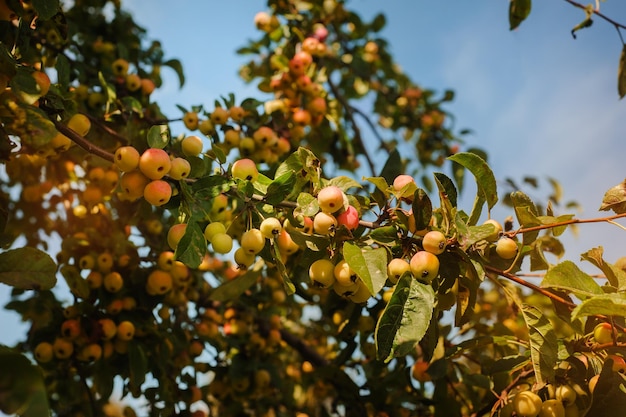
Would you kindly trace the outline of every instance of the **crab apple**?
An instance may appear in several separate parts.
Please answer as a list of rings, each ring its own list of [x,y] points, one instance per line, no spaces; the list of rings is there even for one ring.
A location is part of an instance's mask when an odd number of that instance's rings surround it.
[[[241,247],[248,253],[255,255],[259,253],[263,249],[265,245],[265,237],[259,229],[253,228],[243,233],[240,240]]]
[[[215,127],[211,121],[210,119],[204,119],[198,123],[198,129],[203,135],[208,136],[215,134]]]
[[[274,130],[267,126],[261,126],[253,133],[252,138],[256,147],[261,148],[270,148],[274,146],[278,140],[278,136]]]
[[[403,174],[396,176],[394,180],[392,185],[394,190],[397,192],[401,191],[404,187],[411,183],[415,184],[415,181],[413,177],[409,175]]]
[[[66,136],[62,134],[58,133],[58,134],[54,136],[52,140],[48,143],[48,147],[54,150],[55,152],[60,153],[67,151],[71,147],[73,143],[71,139]]]
[[[371,293],[367,286],[361,279],[357,279],[356,284],[357,282],[358,286],[354,293],[349,296],[348,295],[348,299],[354,303],[359,304],[364,303],[371,298]]]
[[[428,282],[432,281],[438,274],[440,263],[436,255],[427,251],[419,251],[414,254],[410,261],[410,268],[413,275],[416,279]]]
[[[126,320],[119,323],[117,327],[117,333],[116,335],[118,340],[124,341],[128,341],[132,340],[134,336],[136,331],[135,327],[133,323],[127,320]]]
[[[560,400],[554,399],[550,399],[543,401],[538,417],[565,417],[565,408],[563,404]]]
[[[72,342],[64,338],[59,337],[54,340],[52,347],[53,347],[54,356],[58,359],[66,359],[70,357],[74,351],[74,347]]]
[[[119,292],[122,288],[124,284],[124,280],[119,272],[114,271],[105,275],[103,279],[103,285],[106,291],[111,293],[115,293]]]
[[[228,110],[228,111],[230,117],[233,121],[238,122],[242,121],[246,115],[246,111],[243,107],[239,106],[231,106]]]
[[[444,252],[447,244],[447,241],[445,236],[442,232],[438,231],[428,231],[424,236],[422,242],[422,246],[424,250],[434,254],[438,255]]]
[[[139,167],[139,163],[140,155],[137,149],[132,146],[123,146],[118,148],[115,152],[114,158],[114,162],[118,169],[123,172],[129,172],[134,170]]]
[[[166,293],[172,289],[173,284],[173,280],[171,275],[169,272],[157,269],[151,272],[148,276],[146,283],[146,291],[151,295],[162,295]]]
[[[272,239],[277,238],[280,234],[282,230],[282,224],[277,218],[273,217],[268,217],[261,222],[259,229],[264,237],[268,239]]]
[[[120,179],[120,186],[122,191],[121,196],[122,198],[130,201],[134,201],[140,198],[144,195],[144,190],[146,186],[150,181],[144,174],[137,170],[134,171],[124,172]]]
[[[595,326],[593,333],[594,338],[596,342],[600,344],[604,344],[613,342],[613,327],[610,323],[604,322]]]
[[[296,53],[292,59],[291,58],[288,65],[291,75],[298,76],[304,74],[312,62],[312,58],[311,54],[303,51],[299,51],[301,52]]]
[[[128,74],[125,78],[125,84],[128,91],[133,92],[137,91],[141,89],[141,78],[136,74]]]
[[[315,216],[313,220],[313,228],[315,233],[323,235],[328,235],[336,229],[337,225],[337,221],[335,217],[331,214],[323,212],[318,212]]]
[[[88,134],[91,128],[91,123],[90,119],[86,116],[79,113],[75,113],[70,119],[67,124],[67,127],[71,129],[80,135],[84,136]]]
[[[488,242],[495,242],[499,239],[503,229],[502,225],[497,221],[494,219],[488,219],[482,224],[485,225],[490,224],[494,226],[495,229],[494,232],[485,238]]]
[[[186,223],[174,224],[168,231],[167,240],[168,246],[173,250],[175,250],[186,231],[187,225]]]
[[[259,173],[256,164],[253,160],[246,158],[240,159],[234,162],[231,169],[231,172],[234,178],[245,180],[254,181],[258,178]]]
[[[82,348],[80,352],[77,356],[80,360],[84,361],[93,362],[99,360],[102,356],[103,351],[101,346],[97,343],[90,343]]]
[[[240,137],[240,131],[235,129],[228,129],[224,134],[223,142],[229,149],[231,148],[235,148],[239,146],[241,138]]]
[[[162,149],[156,148],[148,148],[141,154],[139,162],[139,169],[145,176],[153,180],[158,180],[167,175],[171,167],[171,161],[167,152]]]
[[[181,143],[181,148],[184,155],[190,157],[198,156],[202,152],[203,148],[203,142],[201,138],[195,135],[191,135],[184,138]]]
[[[319,206],[322,212],[331,214],[337,211],[343,207],[345,195],[343,191],[339,187],[335,186],[328,186],[321,189],[318,194],[317,198]]]
[[[405,259],[399,258],[393,258],[389,263],[387,267],[387,271],[389,280],[392,284],[396,284],[400,278],[405,272],[409,272],[411,270],[410,265]]]
[[[614,373],[615,372],[626,373],[626,362],[624,358],[624,357],[614,354],[612,354],[607,356],[607,359],[611,358],[613,361],[612,369]]]
[[[359,216],[358,212],[355,207],[349,205],[346,210],[342,212],[336,217],[338,225],[344,225],[348,230],[352,230],[356,229],[359,225]]]
[[[128,61],[122,58],[120,58],[115,60],[112,64],[112,70],[113,74],[117,77],[124,77],[128,74],[129,65]]]
[[[341,260],[335,265],[334,270],[334,276],[337,283],[342,286],[349,286],[355,283],[357,279],[356,273],[351,269],[349,265],[345,260]]]
[[[518,247],[515,241],[508,237],[502,237],[497,241],[496,248],[496,252],[501,258],[506,259],[512,259],[517,255]]]
[[[80,335],[81,331],[80,323],[78,319],[67,319],[62,323],[61,328],[61,335],[67,339],[70,340],[76,339]]]
[[[204,232],[204,236],[209,243],[212,240],[213,236],[217,234],[226,233],[226,228],[224,224],[220,222],[212,222],[206,225]]]
[[[325,115],[327,111],[327,105],[326,101],[324,97],[315,97],[307,104],[307,108],[312,116],[316,117]],[[314,84],[314,86],[316,85],[318,84]]]
[[[290,235],[287,231],[283,229],[278,236],[277,241],[278,248],[281,253],[285,255],[290,255],[298,251],[301,248],[293,240]]]
[[[330,260],[326,259],[319,259],[311,264],[309,271],[309,276],[311,281],[314,286],[324,288],[329,288],[336,282],[334,271],[335,266]]]
[[[192,131],[197,129],[199,124],[199,118],[197,112],[189,111],[184,114],[182,119],[183,123],[187,129],[192,130]]]
[[[47,342],[41,342],[35,347],[34,354],[36,360],[41,363],[46,363],[51,361],[54,356],[54,352],[52,343]]]
[[[576,390],[572,386],[564,384],[566,385],[559,385],[556,389],[556,399],[562,402],[566,406],[570,405],[575,403],[577,396]]]
[[[295,110],[292,116],[293,121],[297,124],[303,126],[307,126],[311,124],[312,117],[309,111],[304,109],[298,109],[296,110]]]
[[[235,251],[234,256],[234,260],[240,269],[246,269],[250,267],[254,263],[256,256],[246,251],[240,247]]]
[[[101,287],[103,282],[103,276],[101,272],[97,271],[91,271],[85,279],[90,289],[97,289]]]
[[[98,324],[100,331],[100,338],[103,340],[111,340],[116,335],[117,331],[117,326],[113,320],[109,318],[103,318],[98,320]]]
[[[213,220],[223,219],[225,216],[229,202],[228,197],[224,194],[220,194],[214,198],[211,209],[211,213]]]
[[[188,177],[191,171],[191,166],[188,160],[180,157],[175,157],[171,162],[171,167],[169,172],[169,176],[175,180],[181,180]]]
[[[141,92],[143,95],[148,96],[156,89],[156,86],[153,80],[147,78],[143,78],[142,80],[141,78]]]
[[[213,111],[209,116],[211,121],[214,125],[221,125],[226,123],[229,117],[229,113],[227,109],[220,107],[216,107]]]
[[[411,367],[411,374],[414,379],[418,381],[423,383],[431,380],[431,376],[428,372],[429,363],[422,360],[417,360]]]
[[[147,184],[144,190],[144,197],[146,201],[155,206],[160,206],[166,204],[170,199],[172,195],[172,189],[170,185],[167,181],[162,180],[154,180]]]
[[[515,395],[513,401],[513,405],[516,413],[518,417],[537,417],[541,410],[542,404],[542,400],[538,395],[531,391],[522,391]]]
[[[32,76],[35,80],[36,84],[38,88],[38,91],[41,96],[45,96],[48,93],[51,82],[50,79],[46,73],[42,71],[33,71]]]
[[[114,261],[113,258],[112,254],[108,252],[104,252],[100,254],[99,254],[96,261],[97,265],[99,271],[104,272],[108,272],[112,269]]]
[[[226,233],[217,233],[212,236],[210,242],[214,251],[218,253],[223,254],[230,253],[233,247],[233,238]]]
[[[78,264],[79,268],[88,270],[94,268],[96,264],[96,258],[89,254],[83,256],[79,259]]]

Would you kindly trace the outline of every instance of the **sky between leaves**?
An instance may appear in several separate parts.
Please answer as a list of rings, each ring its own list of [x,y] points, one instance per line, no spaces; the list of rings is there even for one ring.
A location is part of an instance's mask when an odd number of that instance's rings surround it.
[[[613,26],[597,18],[591,28],[579,32],[575,41],[569,31],[584,18],[584,13],[561,0],[534,2],[531,16],[515,31],[508,31],[508,1],[489,2],[401,0],[382,2],[375,0],[350,0],[347,5],[367,19],[382,11],[387,15],[387,26],[381,34],[388,39],[397,62],[420,85],[440,91],[454,89],[457,97],[447,109],[455,116],[457,129],[469,128],[473,131],[464,147],[481,147],[489,152],[489,162],[500,183],[508,176],[519,182],[526,174],[540,178],[545,188],[542,192],[528,192],[533,197],[545,197],[550,192],[546,178],[551,177],[562,183],[565,201],[576,200],[583,206],[579,218],[601,217],[609,213],[597,212],[604,192],[626,178],[623,161],[626,148],[626,101],[619,101],[617,91],[617,69],[622,44]],[[216,98],[233,92],[238,100],[259,95],[253,85],[245,85],[237,75],[239,67],[247,59],[234,53],[246,40],[260,37],[252,22],[256,12],[266,9],[264,0],[209,1],[195,0],[122,0],[123,6],[132,11],[137,22],[147,29],[149,38],[161,40],[167,57],[177,57],[183,62],[187,83],[181,91],[173,72],[163,69],[166,86],[153,95],[169,118],[180,117],[176,104],[187,106],[202,104],[210,111]],[[611,224],[581,225],[577,239],[568,231],[563,237],[567,252],[565,258],[578,262],[580,253],[597,246],[604,245],[606,261],[612,262],[626,254],[626,232]],[[15,315],[0,310],[3,331],[0,344],[12,344],[23,337],[25,330]],[[626,3],[620,0],[608,0],[601,4],[601,12],[626,25]],[[471,208],[474,191],[468,188],[460,204],[468,212]],[[8,287],[0,285],[0,305],[8,300]],[[492,216],[501,221],[509,210],[495,210]],[[380,153],[375,155],[382,165],[386,156]],[[182,131],[182,124],[173,130]]]

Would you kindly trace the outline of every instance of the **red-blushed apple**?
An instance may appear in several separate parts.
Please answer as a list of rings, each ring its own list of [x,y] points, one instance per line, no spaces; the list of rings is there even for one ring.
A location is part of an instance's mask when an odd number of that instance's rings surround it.
[[[440,263],[436,255],[427,251],[417,251],[410,260],[410,267],[413,277],[421,281],[431,282],[438,274]]]
[[[331,214],[326,213],[322,211],[316,214],[313,220],[313,229],[315,233],[323,235],[328,235],[333,232],[334,232],[337,226],[337,221],[335,217]]]
[[[245,159],[240,159],[234,162],[231,168],[231,172],[234,178],[237,178],[242,180],[255,181],[258,177],[259,173],[255,162],[248,158],[243,158]]]
[[[181,223],[173,225],[169,228],[167,235],[167,242],[169,247],[173,250],[175,250],[186,231],[187,225],[186,223]]]
[[[343,191],[339,187],[335,186],[327,186],[320,190],[317,196],[318,203],[320,208],[322,212],[330,214],[335,213],[343,207],[345,195]]]
[[[355,207],[349,205],[345,211],[336,216],[337,221],[338,225],[344,225],[348,230],[352,230],[356,229],[359,225],[359,214]]]
[[[613,341],[613,327],[610,323],[604,322],[595,326],[593,333],[594,338],[597,343],[601,344],[612,343]]]
[[[201,138],[197,136],[193,135],[189,135],[182,140],[181,144],[181,148],[184,155],[189,157],[193,157],[198,156],[202,152],[203,148],[203,142]]]
[[[145,176],[153,180],[157,180],[162,178],[169,173],[171,166],[171,161],[167,152],[162,149],[156,148],[148,148],[141,154],[139,162],[139,169]]]
[[[432,253],[438,255],[444,252],[447,244],[447,240],[445,236],[442,232],[438,231],[428,231],[423,237],[422,242],[422,246],[424,250]]]
[[[167,203],[170,199],[172,195],[172,189],[170,185],[167,181],[161,180],[154,180],[148,183],[144,189],[144,199],[151,204],[155,206],[161,206]]]

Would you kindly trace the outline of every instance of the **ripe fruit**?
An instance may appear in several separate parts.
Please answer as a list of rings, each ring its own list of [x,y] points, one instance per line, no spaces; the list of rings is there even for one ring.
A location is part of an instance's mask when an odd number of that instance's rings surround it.
[[[113,320],[106,318],[98,320],[98,324],[101,331],[101,340],[110,340],[116,335],[117,331],[117,326]]]
[[[67,339],[72,340],[76,338],[80,335],[81,331],[80,322],[76,319],[67,319],[62,323],[61,330],[61,335]]]
[[[603,322],[595,326],[593,333],[595,341],[600,344],[604,344],[613,342],[613,326],[609,323]]]
[[[406,186],[411,183],[415,184],[415,181],[413,177],[409,175],[403,174],[401,174],[396,177],[393,182],[393,188],[396,192],[400,191]]]
[[[251,266],[255,262],[256,256],[246,251],[240,247],[235,251],[234,256],[234,260],[238,267],[242,269],[246,269]]]
[[[158,179],[160,180],[155,180],[148,183],[144,189],[144,193],[143,195],[146,201],[155,206],[160,206],[166,204],[170,200],[172,193],[172,189],[170,185],[167,181],[162,180]]]
[[[258,178],[259,173],[255,162],[248,158],[244,158],[236,161],[232,164],[231,172],[234,178],[245,180],[254,181]]]
[[[124,282],[122,277],[120,273],[113,271],[115,272],[111,272],[104,276],[103,285],[106,290],[111,293],[117,293],[122,289]]]
[[[216,107],[210,115],[210,119],[211,121],[214,125],[218,125],[225,124],[227,121],[229,117],[228,110],[224,108],[220,107]]]
[[[395,258],[390,261],[387,268],[388,276],[390,283],[395,285],[397,282],[404,273],[411,270],[409,262],[404,259],[399,258]]]
[[[432,281],[438,274],[440,264],[437,256],[430,252],[426,251],[419,251],[410,259],[410,268],[413,275],[416,279],[428,282]]]
[[[265,238],[259,229],[253,228],[243,233],[243,234],[240,240],[241,248],[248,253],[255,255],[263,249],[265,245]]]
[[[358,286],[355,292],[348,297],[353,303],[360,304],[366,302],[372,296],[368,288],[362,280],[358,279],[356,282]]]
[[[138,170],[134,170],[136,171],[125,172],[120,179],[120,186],[122,191],[120,197],[130,201],[134,201],[138,199],[144,195],[144,190],[146,186],[151,180]]]
[[[359,215],[357,210],[353,206],[349,205],[345,211],[344,211],[336,217],[338,225],[343,225],[349,230],[353,230],[357,228],[359,224]]]
[[[541,408],[539,413],[539,417],[565,417],[565,408],[563,404],[560,400],[554,399],[548,399],[542,403]]]
[[[33,71],[32,75],[38,87],[38,91],[41,96],[45,96],[48,93],[51,82],[50,79],[46,73],[41,71]]]
[[[133,323],[129,321],[123,321],[118,324],[117,329],[117,338],[122,341],[128,341],[132,340],[135,334],[135,327]]]
[[[157,180],[167,175],[171,167],[171,161],[167,152],[162,149],[154,148],[149,148],[144,151],[141,156],[139,162],[139,169],[145,176],[153,180]]]
[[[74,349],[72,342],[66,339],[58,337],[60,338],[56,338],[52,346],[55,357],[59,359],[66,359],[70,357],[73,353]]]
[[[212,239],[214,235],[222,233],[226,233],[226,228],[224,224],[220,222],[210,222],[206,227],[204,231],[204,236],[209,243]]]
[[[128,74],[125,79],[125,84],[128,90],[128,91],[133,92],[138,91],[141,87],[142,86],[141,79],[137,74]]]
[[[171,290],[173,283],[172,276],[168,272],[157,269],[151,272],[147,278],[146,287],[146,291],[151,295],[162,295],[166,293]]]
[[[337,283],[342,286],[350,286],[356,282],[357,276],[345,260],[341,260],[335,265],[334,270],[334,276]]]
[[[80,135],[83,136],[87,135],[91,127],[91,122],[88,117],[82,114],[78,113],[73,115],[70,119],[67,124],[68,127]]]
[[[321,210],[325,213],[331,214],[337,211],[343,207],[345,194],[341,189],[336,186],[329,186],[320,190],[317,197],[318,203]]]
[[[499,238],[503,230],[502,225],[497,221],[493,219],[488,219],[483,223],[484,225],[489,224],[493,225],[495,229],[494,232],[487,237],[485,239],[490,242],[496,242]]]
[[[183,122],[186,128],[190,130],[195,130],[198,128],[199,120],[198,114],[195,112],[188,112],[183,115]]]
[[[278,237],[282,230],[282,224],[276,217],[270,217],[263,220],[260,225],[259,229],[264,237],[268,239],[273,239]]]
[[[168,231],[167,237],[167,241],[169,246],[172,250],[175,250],[179,242],[185,233],[187,225],[186,223],[181,223],[172,226]]]
[[[523,391],[517,394],[516,394],[513,400],[513,405],[518,417],[536,417],[538,416],[542,406],[542,401],[540,397],[536,394],[531,391]]]
[[[335,231],[337,225],[337,221],[335,217],[331,214],[323,212],[318,212],[315,216],[313,220],[313,228],[316,234],[327,235]]]
[[[34,354],[36,360],[41,363],[46,363],[52,360],[54,356],[53,345],[48,342],[41,342],[35,347]]]
[[[298,244],[294,242],[290,235],[287,231],[283,229],[278,236],[277,241],[278,248],[281,253],[285,255],[291,255],[299,250]]]
[[[233,240],[231,236],[226,233],[218,233],[213,235],[210,241],[214,251],[218,253],[224,254],[228,253],[232,250],[233,246]]]
[[[83,347],[78,356],[80,360],[93,362],[94,361],[99,360],[102,356],[103,351],[101,346],[96,343],[91,343]]]
[[[203,142],[201,138],[195,135],[191,135],[184,138],[181,143],[181,148],[184,155],[191,157],[198,156],[202,152],[203,148]]]
[[[335,281],[334,270],[334,264],[330,260],[326,259],[321,259],[312,263],[309,269],[309,276],[313,285],[317,287],[325,288],[329,288],[333,285]]]
[[[444,252],[447,244],[447,241],[445,236],[442,232],[438,231],[430,231],[424,235],[422,242],[422,246],[424,250],[436,255],[438,255]]]
[[[120,58],[114,61],[112,65],[112,69],[113,73],[116,77],[122,77],[126,76],[127,72],[128,72],[129,64],[127,60]]]
[[[175,180],[181,180],[188,177],[191,171],[191,166],[188,160],[180,157],[176,157],[171,162],[171,167],[169,173],[170,177]]]
[[[561,385],[556,388],[556,399],[559,400],[566,406],[570,405],[575,403],[577,395],[576,390],[569,385]]]
[[[516,242],[512,239],[507,237],[503,237],[498,240],[496,247],[496,252],[501,258],[506,259],[510,259],[514,258],[517,254],[518,248]]]
[[[427,372],[429,365],[429,363],[425,361],[419,360],[414,363],[411,368],[411,374],[413,378],[420,382],[426,382],[431,380],[431,376]]]

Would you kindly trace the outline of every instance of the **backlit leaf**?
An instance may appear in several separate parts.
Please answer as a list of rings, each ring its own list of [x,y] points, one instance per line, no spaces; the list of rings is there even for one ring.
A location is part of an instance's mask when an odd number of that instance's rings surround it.
[[[603,260],[603,247],[598,247],[581,254],[581,258],[590,262],[597,267],[602,270],[611,286],[621,290],[626,290],[626,272],[620,268],[608,263]]]
[[[595,315],[620,316],[626,316],[626,293],[620,293],[612,293],[597,295],[586,299],[572,311],[572,320],[583,317]]]
[[[620,184],[615,186],[608,190],[603,197],[602,203],[599,210],[604,211],[613,210],[617,214],[626,213],[626,179]]]
[[[222,284],[213,291],[209,297],[211,300],[223,302],[234,300],[247,290],[257,281],[261,274],[261,270],[262,262],[253,265],[246,273],[226,282]]]
[[[175,257],[189,267],[193,269],[197,268],[201,263],[207,251],[207,243],[203,231],[197,222],[191,220],[187,225],[185,233],[177,245],[175,253]]]
[[[21,289],[49,290],[56,284],[56,274],[57,265],[49,255],[38,249],[30,247],[24,247],[0,253],[0,282]]]
[[[170,141],[171,137],[168,125],[154,125],[149,129],[147,137],[147,142],[149,147],[154,148],[162,149],[166,147]]]
[[[599,294],[604,294],[601,288],[591,276],[580,270],[576,264],[570,261],[565,261],[556,265],[548,270],[541,283],[541,288],[552,288],[571,293],[582,299]]]
[[[384,285],[387,279],[387,251],[383,248],[362,247],[350,242],[344,242],[343,251],[344,258],[350,267],[361,279],[366,285],[372,295],[377,294]]]

